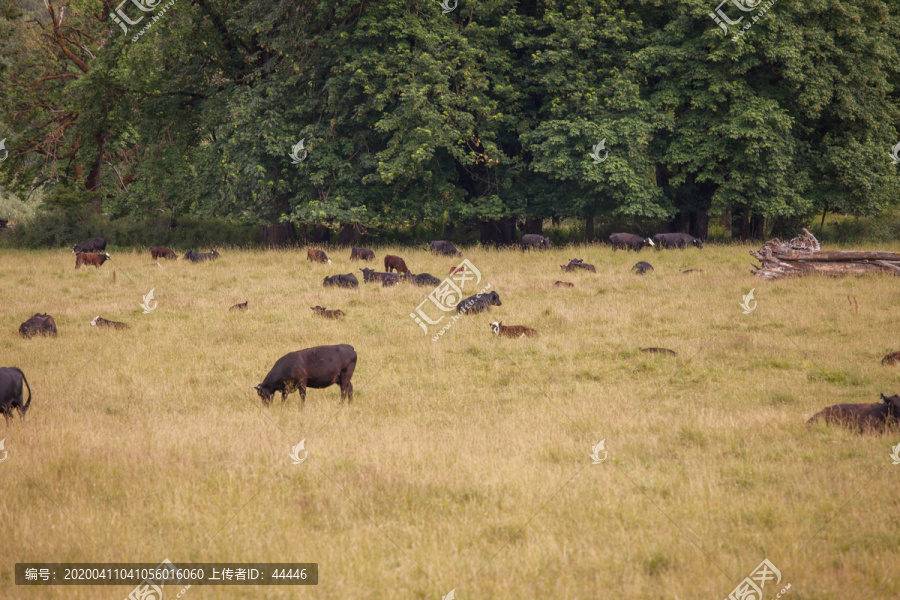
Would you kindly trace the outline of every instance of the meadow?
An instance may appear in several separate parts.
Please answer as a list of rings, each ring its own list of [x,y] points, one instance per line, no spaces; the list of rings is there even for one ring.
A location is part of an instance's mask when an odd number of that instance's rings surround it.
[[[881,367],[881,356],[899,348],[900,286],[890,277],[764,281],[750,275],[749,244],[628,253],[593,244],[526,253],[511,250],[463,249],[503,305],[458,319],[436,342],[409,317],[431,289],[366,285],[347,248],[326,248],[333,264],[309,264],[303,250],[224,250],[212,263],[154,262],[145,251],[109,249],[112,261],[76,271],[71,251],[4,251],[0,257],[0,365],[22,367],[35,395],[26,417],[0,426],[8,456],[0,465],[0,598],[121,599],[132,586],[14,586],[15,562],[317,562],[317,587],[191,587],[181,598],[439,599],[453,590],[457,599],[724,598],[766,557],[782,572],[782,582],[764,587],[766,600],[790,583],[786,599],[900,598],[900,468],[889,457],[900,431],[866,435],[827,426],[806,427],[806,419],[826,405],[878,401],[879,393],[900,394],[900,367]],[[353,404],[341,406],[339,389],[310,390],[303,408],[296,393],[264,409],[254,389],[280,356],[312,345],[351,343],[358,353]],[[412,270],[444,278],[459,259],[433,256],[420,249],[375,246],[378,267],[385,253],[402,255]],[[52,314],[59,338],[21,339],[17,326],[37,311]],[[490,333],[489,322],[535,327],[538,338],[500,339]],[[361,280],[357,290],[322,289],[324,276],[351,271]],[[596,265],[597,272],[563,273],[559,266],[575,256]],[[96,316],[129,323],[127,331],[100,330],[88,324]],[[341,321],[317,319],[309,306],[343,309]],[[297,466],[288,454],[303,439],[309,457]],[[649,261],[656,270],[640,277],[629,270],[637,260]],[[147,315],[139,305],[152,287],[158,306]],[[757,306],[747,315],[738,304],[752,288]],[[605,439],[605,460],[595,465],[589,455]],[[648,346],[671,348],[677,356],[641,353]],[[573,289],[553,289],[556,279],[575,283]],[[231,305],[245,301],[249,312],[228,312]],[[900,251],[897,243],[869,247]]]

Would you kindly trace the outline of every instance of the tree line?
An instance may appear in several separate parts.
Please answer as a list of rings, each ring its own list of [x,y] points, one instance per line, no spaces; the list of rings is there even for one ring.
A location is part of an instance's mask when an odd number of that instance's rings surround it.
[[[398,0],[335,2],[293,0],[0,0],[0,128],[10,155],[0,166],[0,185],[21,195],[41,186],[51,207],[84,207],[116,217],[235,217],[269,224],[342,225],[352,232],[367,227],[406,226],[438,221],[478,227],[482,241],[512,242],[522,221],[526,232],[539,232],[546,219],[580,218],[589,237],[597,220],[661,220],[667,229],[706,238],[710,216],[728,216],[732,236],[744,239],[831,213],[875,216],[898,202],[897,168],[890,152],[898,140],[899,0],[825,1],[761,5],[759,0],[604,1]]]

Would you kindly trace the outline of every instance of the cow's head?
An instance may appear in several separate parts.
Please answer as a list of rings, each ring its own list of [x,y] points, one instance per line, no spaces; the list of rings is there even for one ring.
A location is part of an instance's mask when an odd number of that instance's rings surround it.
[[[492,331],[495,335],[499,335],[500,329],[502,325],[502,322],[494,322],[490,324],[490,327]]]
[[[890,397],[886,397],[882,392],[880,401],[888,405],[888,413],[898,419],[900,419],[900,395],[895,395]]]
[[[274,391],[270,390],[263,386],[263,384],[258,384],[260,385],[255,386],[255,389],[262,400],[264,405],[268,405],[271,404],[274,395]]]
[[[692,240],[692,244],[697,247],[701,249],[703,248],[703,242],[700,238],[695,238]]]
[[[497,306],[502,306],[499,296],[500,295],[496,292],[491,292],[488,296],[488,298],[489,304]]]
[[[552,245],[549,239],[545,237],[544,236],[541,240],[541,244],[539,244],[543,247],[548,248],[552,247]]]
[[[644,239],[642,246],[647,246],[651,247],[655,246],[655,245],[652,239],[648,237]]]
[[[90,323],[91,326],[96,326],[101,317],[99,315],[95,317]]]

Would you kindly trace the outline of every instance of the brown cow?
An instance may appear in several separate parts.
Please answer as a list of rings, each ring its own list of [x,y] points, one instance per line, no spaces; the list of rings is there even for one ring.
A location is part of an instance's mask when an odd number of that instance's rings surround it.
[[[574,287],[574,284],[569,282],[560,281],[556,281],[553,285],[554,288],[570,288]]]
[[[151,247],[150,250],[152,259],[157,259],[162,258],[169,259],[173,259],[177,260],[177,255],[170,249],[166,247]]]
[[[568,265],[560,265],[560,267],[567,272],[571,272],[577,269],[582,269],[587,270],[592,272],[596,272],[594,265],[583,262],[583,259],[571,259]]]
[[[896,351],[886,355],[881,362],[882,366],[886,366],[895,365],[900,363],[900,351]]]
[[[228,311],[247,311],[248,309],[248,301],[244,301],[246,302],[236,304],[230,307]]]
[[[314,262],[327,263],[331,264],[331,261],[323,251],[316,249],[308,249],[307,254],[307,260]]]
[[[466,268],[463,264],[463,266],[451,267],[449,273],[450,274],[452,275],[458,273],[467,273]]]
[[[494,322],[490,324],[491,329],[495,335],[509,337],[515,337],[517,338],[537,335],[537,331],[535,329],[525,326],[520,325],[508,326],[503,326],[501,322]]]
[[[324,307],[318,306],[310,307],[310,308],[315,314],[324,318],[329,319],[335,320],[340,317],[345,316],[345,313],[339,309],[329,310]]]
[[[386,272],[390,272],[394,269],[396,269],[398,273],[408,273],[409,271],[403,259],[398,256],[392,255],[386,255],[384,258],[384,267]]]
[[[870,404],[846,404],[830,406],[815,414],[807,423],[807,426],[819,420],[823,420],[828,423],[832,423],[857,428],[860,432],[871,431],[880,431],[888,425],[895,425],[900,417],[900,396],[896,395],[888,397],[881,393],[881,402]]]
[[[105,261],[110,259],[110,255],[107,253],[101,254],[87,253],[78,252],[80,253],[76,253],[76,260],[75,269],[78,269],[83,264],[95,266],[95,268],[99,268]]]

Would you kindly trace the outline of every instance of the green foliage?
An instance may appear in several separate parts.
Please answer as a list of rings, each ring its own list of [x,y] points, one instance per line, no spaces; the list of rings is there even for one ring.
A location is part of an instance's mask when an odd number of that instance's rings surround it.
[[[66,36],[54,37],[47,7],[58,16],[61,0],[22,3],[0,0],[0,78],[0,119],[12,153],[0,173],[0,184],[18,192],[45,185],[53,209],[73,209],[94,204],[113,217],[153,218],[163,215],[324,224],[361,223],[374,228],[414,227],[423,222],[565,217],[675,219],[674,227],[700,227],[695,218],[732,211],[765,216],[785,224],[823,211],[874,216],[897,203],[897,171],[887,155],[897,138],[898,4],[878,1],[778,4],[736,43],[711,22],[709,0],[668,3],[647,0],[521,3],[505,0],[463,3],[446,15],[438,2],[321,3],[308,0],[201,0],[177,3],[137,39],[132,38],[148,20],[123,33],[94,0],[66,0]],[[308,155],[296,165],[288,153],[302,139]],[[591,159],[591,148],[603,140],[608,157],[600,163]],[[80,191],[97,184],[97,201]]]
[[[259,244],[259,229],[255,224],[224,219],[200,219],[193,217],[180,217],[172,228],[168,218],[137,219],[129,218],[112,220],[86,211],[70,210],[40,211],[33,219],[18,224],[0,237],[0,246],[35,249],[42,248],[69,248],[75,244],[94,237],[102,237],[107,241],[108,247],[135,247],[166,246],[176,250],[199,249],[217,246],[231,246],[250,247]]]

